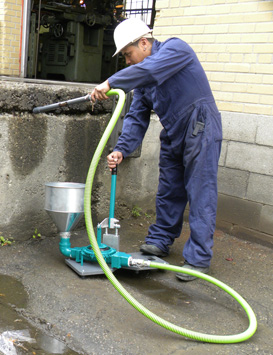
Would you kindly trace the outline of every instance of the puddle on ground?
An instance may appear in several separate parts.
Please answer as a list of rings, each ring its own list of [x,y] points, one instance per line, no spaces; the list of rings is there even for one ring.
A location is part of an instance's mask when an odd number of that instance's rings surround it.
[[[0,275],[0,354],[17,355],[29,354],[36,355],[50,355],[54,354],[71,355],[76,355],[77,353],[70,349],[62,342],[57,339],[46,334],[34,327],[18,314],[16,309],[25,308],[27,304],[28,296],[22,284],[14,278],[4,275]]]
[[[120,270],[119,273],[118,279],[140,291],[145,295],[157,301],[165,304],[169,306],[174,306],[176,307],[184,303],[188,303],[192,302],[192,294],[184,292],[178,289],[169,287],[157,280],[154,280],[150,277],[146,277],[149,273],[149,271],[140,271],[140,273],[135,273],[131,271],[124,270]],[[154,270],[150,272],[155,272]]]

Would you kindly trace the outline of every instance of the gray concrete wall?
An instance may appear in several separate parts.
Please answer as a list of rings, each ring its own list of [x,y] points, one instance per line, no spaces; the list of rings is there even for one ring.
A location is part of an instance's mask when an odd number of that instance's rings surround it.
[[[267,245],[273,245],[273,134],[273,118],[270,116],[224,112],[222,114],[224,142],[219,167],[219,193],[218,226],[237,236],[252,240],[258,240]]]
[[[43,235],[48,235],[57,230],[44,210],[44,186],[46,182],[59,181],[85,182],[88,169],[94,152],[111,115],[112,101],[96,105],[95,111],[91,112],[91,103],[74,106],[70,110],[65,108],[48,114],[32,114],[33,107],[61,101],[85,95],[90,87],[85,86],[81,87],[73,86],[47,85],[1,80],[0,85],[0,194],[1,198],[0,209],[0,235],[17,240],[25,240],[31,238],[36,228]],[[106,151],[99,166],[95,180],[92,199],[94,215],[103,214],[106,200],[104,197],[105,191],[103,179],[106,171],[110,180],[105,161]]]
[[[240,238],[257,242],[269,246],[273,246],[273,122],[272,117],[268,116],[222,112],[223,132],[223,145],[219,163],[218,186],[218,202],[217,227]],[[142,154],[141,158],[123,163],[122,171],[126,178],[122,180],[122,191],[120,198],[124,198],[133,205],[135,201],[145,209],[154,208],[154,193],[156,193],[158,175],[159,133],[162,127],[155,114],[151,121],[150,126],[143,143]],[[143,189],[147,192],[147,197],[143,200],[143,195],[138,193]],[[188,209],[185,214],[186,220],[188,216]]]
[[[0,84],[0,157],[1,161],[0,176],[0,234],[20,240],[31,238],[36,227],[42,234],[49,236],[56,229],[44,210],[44,183],[51,181],[64,181],[85,182],[88,169],[94,152],[101,136],[111,116],[112,101],[97,104],[93,113],[89,104],[82,105],[48,114],[32,115],[33,107],[82,96],[92,89],[92,85],[50,85],[2,80]],[[268,245],[273,245],[273,166],[272,117],[222,112],[224,140],[222,152],[219,164],[219,197],[217,223],[218,227],[241,238],[252,240]],[[146,212],[155,211],[155,197],[157,189],[159,149],[159,134],[162,127],[156,115],[152,115],[150,125],[143,142],[140,158],[126,158],[119,168],[116,199],[117,204],[124,204],[130,209],[136,204]],[[97,170],[92,198],[94,219],[99,221],[108,216],[111,177],[106,162],[106,155],[110,152],[107,145]]]
[[[157,190],[158,179],[159,171],[158,167],[160,143],[159,136],[162,127],[157,115],[153,114],[152,113],[149,127],[144,138],[141,148],[141,156],[138,158],[126,158],[119,167],[117,190],[117,199],[126,204],[132,208],[134,205],[138,205],[146,212],[150,210],[155,211],[155,197]]]

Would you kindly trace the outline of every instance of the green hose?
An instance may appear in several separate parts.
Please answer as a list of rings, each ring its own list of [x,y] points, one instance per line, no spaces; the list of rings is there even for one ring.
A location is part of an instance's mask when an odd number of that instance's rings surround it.
[[[147,309],[133,297],[128,292],[118,281],[113,274],[103,257],[97,242],[92,221],[91,212],[91,200],[92,186],[96,169],[102,153],[124,105],[125,95],[122,90],[117,89],[108,91],[107,96],[118,95],[119,99],[116,108],[112,117],[108,124],[95,152],[88,172],[86,183],[84,199],[84,207],[86,227],[90,243],[96,256],[98,262],[108,279],[117,290],[132,306],[149,319],[161,326],[173,332],[189,338],[204,342],[217,343],[236,343],[244,341],[250,338],[255,332],[257,328],[257,322],[255,314],[248,304],[238,293],[228,286],[220,281],[212,277],[202,273],[188,269],[182,269],[181,267],[165,264],[150,262],[150,267],[188,274],[195,276],[211,283],[222,289],[233,297],[240,304],[247,314],[249,321],[249,326],[247,330],[242,333],[234,335],[225,335],[227,336],[205,334],[188,330],[173,324],[161,318]]]

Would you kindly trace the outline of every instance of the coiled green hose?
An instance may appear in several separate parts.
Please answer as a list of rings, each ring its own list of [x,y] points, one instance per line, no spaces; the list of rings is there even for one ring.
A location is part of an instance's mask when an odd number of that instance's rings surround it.
[[[255,332],[257,328],[257,322],[256,317],[253,311],[246,301],[235,291],[231,288],[217,279],[202,273],[188,269],[187,270],[177,266],[152,262],[150,263],[150,267],[184,273],[195,276],[211,283],[222,289],[233,297],[244,309],[249,319],[249,326],[247,330],[242,333],[234,335],[224,335],[226,336],[205,334],[188,330],[173,324],[161,318],[147,309],[133,297],[128,292],[119,282],[113,274],[103,257],[100,251],[96,238],[92,221],[91,212],[91,200],[92,186],[96,169],[100,158],[104,148],[117,121],[123,107],[125,99],[125,95],[122,90],[116,89],[108,91],[107,96],[118,95],[119,99],[115,110],[98,145],[93,157],[88,173],[86,183],[84,199],[84,207],[86,227],[90,243],[96,256],[98,262],[108,279],[121,295],[136,309],[145,316],[162,327],[186,337],[204,342],[217,343],[236,343],[244,341],[250,338]]]

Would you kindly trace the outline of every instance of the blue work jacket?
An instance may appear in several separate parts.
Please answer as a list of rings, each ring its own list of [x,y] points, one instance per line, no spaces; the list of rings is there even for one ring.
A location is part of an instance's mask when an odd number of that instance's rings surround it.
[[[134,88],[134,97],[129,112],[125,117],[122,132],[114,149],[116,151],[121,151],[124,158],[134,151],[141,143],[149,125],[151,109],[157,114],[163,127],[164,127],[173,148],[177,148],[185,131],[193,111],[200,102],[215,104],[209,83],[205,73],[193,49],[185,42],[177,38],[170,38],[164,42],[154,41],[151,54],[141,62],[130,66],[116,73],[108,79],[111,88],[118,88],[122,89],[127,93]]]

